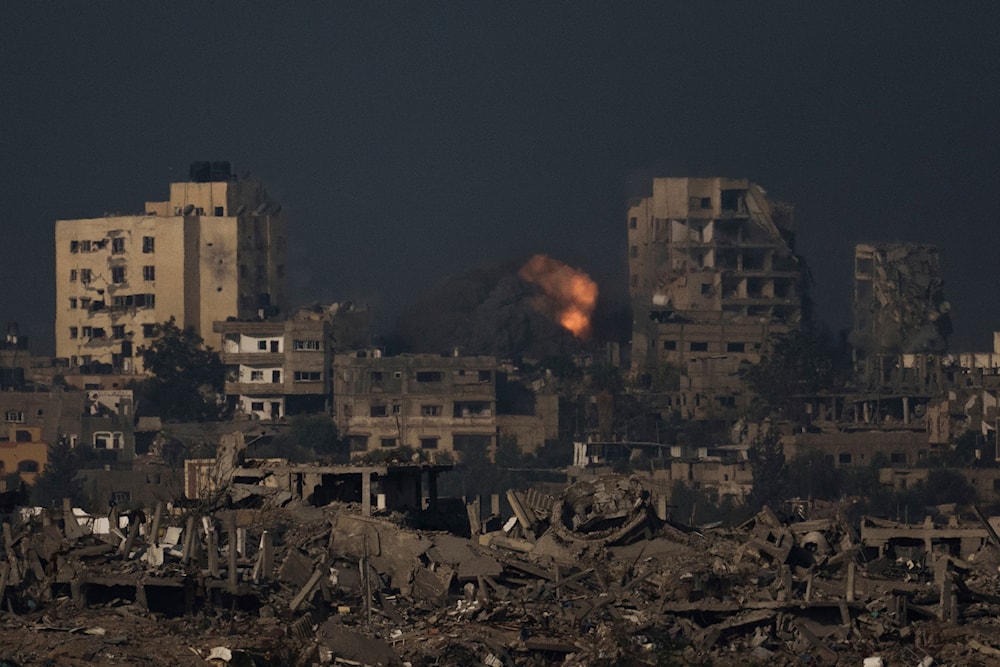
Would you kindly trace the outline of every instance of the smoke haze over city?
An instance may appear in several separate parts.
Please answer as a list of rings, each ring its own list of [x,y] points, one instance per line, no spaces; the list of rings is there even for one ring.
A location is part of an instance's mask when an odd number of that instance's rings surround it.
[[[0,146],[8,166],[0,186],[5,218],[2,318],[19,321],[40,354],[51,347],[54,298],[53,221],[143,210],[143,202],[164,199],[169,181],[185,180],[192,160],[227,160],[259,177],[284,207],[290,222],[289,277],[292,302],[359,300],[373,305],[384,328],[432,288],[487,262],[522,261],[541,252],[593,277],[603,299],[626,302],[625,216],[629,195],[642,194],[653,175],[725,175],[749,178],[795,206],[796,248],[811,268],[819,317],[836,330],[850,326],[853,247],[858,242],[899,240],[938,245],[955,331],[953,348],[986,349],[1000,319],[1000,302],[982,289],[996,281],[994,202],[1000,168],[1000,135],[997,131],[1000,5],[978,1],[949,8],[930,2],[837,5],[693,3],[355,4],[101,5],[55,2],[9,7],[0,40],[0,69],[5,85]]]

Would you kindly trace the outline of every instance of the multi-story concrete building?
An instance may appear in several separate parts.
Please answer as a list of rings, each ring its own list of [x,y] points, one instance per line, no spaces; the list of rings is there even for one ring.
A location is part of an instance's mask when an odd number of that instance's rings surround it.
[[[171,183],[169,200],[146,203],[143,213],[57,221],[55,226],[56,290],[56,356],[69,359],[71,366],[98,364],[125,371],[136,368],[136,350],[153,332],[154,326],[173,317],[179,327],[193,326],[204,339],[212,330],[212,323],[233,317],[246,318],[285,308],[285,271],[286,225],[279,208],[256,180],[234,177],[228,162],[192,163],[188,182]]]
[[[227,321],[214,323],[214,331],[222,335],[219,347],[226,370],[225,392],[239,412],[264,421],[271,421],[299,413],[328,411],[330,392],[331,349],[332,345],[330,319],[304,309],[286,321]]]
[[[495,357],[485,356],[447,357],[432,355],[406,355],[385,357],[369,352],[335,356],[333,386],[336,421],[341,434],[349,439],[354,452],[374,451],[405,446],[429,452],[459,452],[474,446],[495,447],[497,434]]]
[[[852,339],[859,362],[885,355],[916,353],[944,353],[947,349],[947,338],[951,334],[950,307],[944,296],[938,251],[934,245],[903,243],[880,243],[876,244],[858,244],[855,249],[854,329]],[[862,365],[862,373],[868,370]]]
[[[630,201],[628,216],[629,289],[633,307],[632,363],[635,373],[652,377],[672,376],[673,405],[689,416],[704,416],[716,408],[730,407],[739,386],[737,370],[742,361],[756,362],[769,337],[788,332],[798,324],[801,316],[800,265],[795,253],[791,206],[771,200],[761,187],[744,179],[712,178],[654,178],[650,195]]]

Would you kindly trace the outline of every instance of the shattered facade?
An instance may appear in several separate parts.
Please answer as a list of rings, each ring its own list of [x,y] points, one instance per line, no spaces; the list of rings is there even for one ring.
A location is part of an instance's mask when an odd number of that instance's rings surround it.
[[[801,267],[795,254],[791,206],[770,200],[761,187],[744,179],[712,178],[654,178],[651,195],[631,201],[628,214],[629,289],[633,308],[632,371],[654,378],[667,363],[681,372],[673,407],[698,418],[713,408],[731,407],[739,385],[737,371],[741,361],[756,363],[769,337],[788,332],[798,324],[801,314]]]
[[[225,393],[240,413],[262,421],[280,420],[286,416],[304,412],[322,412],[328,409],[330,398],[331,340],[329,321],[318,317],[314,318],[296,315],[285,321],[235,321],[215,322],[212,329],[222,337],[218,346],[226,371]]]
[[[938,253],[935,246],[905,243],[857,244],[855,251],[855,284],[853,345],[861,361],[885,354],[942,353],[947,350],[947,339],[952,331],[949,313],[950,307],[944,297]]]
[[[147,202],[143,213],[55,222],[56,305],[55,336],[57,357],[67,358],[71,366],[99,364],[109,370],[141,372],[136,350],[153,334],[154,326],[173,317],[180,328],[191,326],[206,340],[214,322],[234,317],[247,318],[285,309],[286,224],[279,208],[256,180],[233,176],[228,162],[192,163],[189,182],[170,183],[170,199],[162,202]]]
[[[488,356],[443,356],[427,354],[412,354],[384,357],[377,353],[359,352],[352,355],[337,355],[334,360],[333,386],[336,422],[340,433],[350,441],[353,452],[375,451],[406,446],[433,455],[437,452],[460,452],[467,447],[484,447],[492,450],[496,443],[497,431],[496,406],[496,359]]]

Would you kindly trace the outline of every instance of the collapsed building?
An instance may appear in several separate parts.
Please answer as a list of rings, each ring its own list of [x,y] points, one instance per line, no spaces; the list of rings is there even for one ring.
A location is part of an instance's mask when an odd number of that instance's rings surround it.
[[[852,342],[857,354],[861,373],[866,377],[879,372],[878,361],[882,355],[921,353],[943,353],[947,351],[947,340],[952,331],[949,313],[950,307],[944,296],[938,252],[936,246],[908,243],[857,244],[855,251],[854,322]]]
[[[979,514],[969,523],[953,515],[911,526],[862,516],[859,526],[845,518],[850,506],[804,502],[788,519],[766,508],[738,528],[691,527],[669,521],[651,506],[647,490],[638,478],[612,475],[584,480],[555,493],[508,489],[509,515],[482,514],[478,499],[466,504],[468,524],[463,534],[416,528],[409,515],[339,501],[320,508],[283,496],[229,492],[245,484],[233,476],[220,492],[186,509],[161,502],[142,511],[91,516],[68,506],[15,515],[3,521],[0,599],[8,611],[0,624],[0,645],[7,664],[77,664],[80,659],[109,664],[175,665],[191,660],[214,665],[484,665],[489,667],[622,664],[912,664],[989,664],[1000,655],[995,630],[1000,597],[998,521]]]
[[[756,363],[770,337],[791,331],[800,321],[802,310],[802,268],[794,250],[793,207],[770,198],[761,187],[745,179],[713,178],[654,178],[650,195],[631,200],[628,213],[629,291],[633,306],[632,371],[653,388],[668,393],[669,407],[698,420],[745,401],[737,372],[741,362]]]

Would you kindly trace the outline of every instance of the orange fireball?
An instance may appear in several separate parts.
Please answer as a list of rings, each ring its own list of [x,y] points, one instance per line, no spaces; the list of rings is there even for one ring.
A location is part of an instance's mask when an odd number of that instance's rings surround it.
[[[539,254],[532,257],[519,271],[519,276],[524,280],[538,286],[542,290],[534,304],[536,309],[550,317],[578,338],[586,339],[590,336],[591,318],[595,308],[599,291],[597,285],[586,273],[547,256]]]

